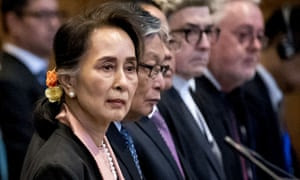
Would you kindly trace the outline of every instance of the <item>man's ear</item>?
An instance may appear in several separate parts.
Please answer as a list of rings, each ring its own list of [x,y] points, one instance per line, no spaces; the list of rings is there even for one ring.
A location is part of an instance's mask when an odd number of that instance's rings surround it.
[[[76,80],[74,76],[66,75],[60,75],[58,78],[58,80],[61,86],[66,94],[70,94],[70,92],[76,93],[75,92]]]

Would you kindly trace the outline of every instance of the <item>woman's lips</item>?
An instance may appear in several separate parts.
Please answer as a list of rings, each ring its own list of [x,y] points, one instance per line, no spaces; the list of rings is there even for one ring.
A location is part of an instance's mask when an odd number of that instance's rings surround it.
[[[117,108],[119,108],[125,105],[126,103],[126,101],[122,99],[110,99],[106,101],[114,107]]]

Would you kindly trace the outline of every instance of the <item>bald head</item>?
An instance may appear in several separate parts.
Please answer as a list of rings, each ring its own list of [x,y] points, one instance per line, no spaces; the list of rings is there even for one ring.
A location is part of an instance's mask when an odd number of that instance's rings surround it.
[[[261,11],[257,5],[257,4],[251,1],[240,0],[236,0],[234,1],[230,1],[224,4],[222,11],[223,15],[221,19],[221,21],[228,20],[230,20],[229,19],[233,21],[240,20],[240,18],[235,19],[235,18],[232,17],[238,17],[242,14],[241,13],[246,15],[249,16],[249,19],[254,20],[257,18],[257,20],[262,20],[263,18],[262,12]],[[241,21],[244,21],[244,19],[241,19]]]

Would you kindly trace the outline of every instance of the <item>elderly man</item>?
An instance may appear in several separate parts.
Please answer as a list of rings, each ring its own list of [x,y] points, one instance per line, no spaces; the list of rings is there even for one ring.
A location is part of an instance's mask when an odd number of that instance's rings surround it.
[[[273,111],[268,92],[257,69],[260,57],[260,52],[264,42],[264,25],[262,13],[258,6],[254,3],[250,1],[237,1],[230,1],[225,4],[221,12],[223,13],[217,24],[220,28],[222,32],[217,43],[212,48],[210,62],[204,77],[197,78],[197,85],[195,98],[200,108],[210,113],[208,121],[209,126],[220,147],[223,157],[223,163],[228,179],[263,179],[267,178],[258,169],[254,167],[230,149],[224,141],[224,136],[230,136],[236,141],[254,149],[272,162],[281,166],[283,163],[283,158],[279,127],[279,122]]]
[[[40,96],[43,95],[43,87],[45,87],[45,78],[49,60],[52,50],[52,43],[54,35],[60,24],[60,14],[58,10],[58,2],[55,0],[3,0],[1,8],[2,12],[2,22],[5,35],[2,57],[2,64],[0,72],[0,110],[1,118],[0,125],[2,129],[3,137],[7,150],[7,155],[9,175],[9,179],[19,179],[21,168],[29,142],[33,132],[33,122],[32,115],[35,103]]]
[[[195,179],[195,177],[190,169],[189,165],[181,154],[177,151],[174,141],[167,125],[156,106],[154,106],[153,111],[147,116],[142,117],[140,120],[126,125],[126,126],[133,137],[139,155],[142,168],[146,179]],[[161,23],[161,28],[164,33],[163,39],[166,46],[164,46],[165,50],[164,62],[163,63],[169,66],[169,70],[164,75],[165,86],[163,90],[171,89],[172,83],[172,78],[175,66],[175,60],[170,50],[175,50],[170,45],[170,37],[168,36],[169,28],[166,17],[159,8],[158,5],[148,0],[137,0],[141,7],[152,15],[160,19]]]
[[[165,46],[161,38],[163,33],[162,33],[159,20],[136,6],[135,11],[145,19],[144,34],[145,49],[144,54],[138,65],[139,67],[138,77],[139,83],[129,112],[123,121],[126,122],[138,121],[141,117],[149,114],[160,99],[160,93],[164,87],[163,75],[167,72],[168,66],[164,64],[165,58]],[[107,136],[117,157],[119,164],[125,179],[144,179],[145,175],[138,155],[136,151],[135,145],[130,133],[128,131],[123,122],[116,122],[108,128]]]

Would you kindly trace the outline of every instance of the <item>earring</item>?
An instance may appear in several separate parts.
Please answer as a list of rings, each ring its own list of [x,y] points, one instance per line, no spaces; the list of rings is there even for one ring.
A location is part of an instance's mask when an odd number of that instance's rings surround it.
[[[68,93],[70,98],[74,98],[75,96],[75,92],[71,91]]]

